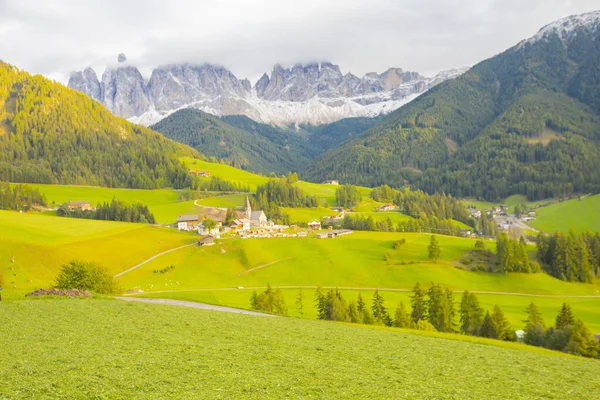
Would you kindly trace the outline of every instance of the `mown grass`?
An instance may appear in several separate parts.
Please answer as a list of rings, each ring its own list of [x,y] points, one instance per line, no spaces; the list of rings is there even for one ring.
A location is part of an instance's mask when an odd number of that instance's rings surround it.
[[[203,206],[211,207],[224,208],[230,208],[235,209],[239,207],[245,208],[245,200],[248,194],[230,194],[232,195],[227,195],[210,197],[204,198],[197,201],[197,203]]]
[[[498,342],[454,336],[438,337],[389,329],[376,329],[325,322],[283,318],[264,318],[175,307],[99,300],[73,301],[16,301],[0,305],[0,397],[13,399],[40,398],[88,399],[93,398],[369,398],[449,398],[472,399],[519,398],[526,399],[551,398],[570,399],[597,398],[600,388],[597,378],[598,361],[579,358],[513,344],[497,347]]]
[[[555,203],[549,206],[536,209],[537,216],[535,220],[528,223],[535,228],[547,232],[552,233],[558,230],[568,232],[571,228],[577,232],[583,232],[588,230],[595,231],[600,231],[600,201],[600,195],[588,196],[581,199],[574,199]]]
[[[186,212],[193,207],[193,201],[180,201],[180,192],[176,190],[166,189],[152,190],[124,189],[106,188],[86,186],[60,185],[30,184],[46,196],[48,203],[57,206],[69,201],[89,201],[94,205],[103,202],[109,202],[114,198],[130,204],[139,202],[148,206],[159,224],[170,224],[175,222],[177,216]]]

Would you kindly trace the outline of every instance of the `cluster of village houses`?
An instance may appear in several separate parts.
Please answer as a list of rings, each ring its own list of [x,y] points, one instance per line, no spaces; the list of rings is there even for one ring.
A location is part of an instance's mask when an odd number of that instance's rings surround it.
[[[209,218],[217,223],[212,227],[206,227],[205,222],[209,217],[189,214],[179,216],[176,223],[178,231],[197,231],[199,235],[204,236],[200,239],[199,244],[204,245],[209,245],[214,244],[214,238],[220,238],[220,235],[226,233],[236,233],[242,238],[260,238],[283,237],[307,237],[308,233],[307,231],[292,233],[284,232],[290,227],[286,225],[279,225],[268,219],[265,213],[261,210],[252,210],[248,197],[246,199],[245,211],[240,215],[227,226],[224,226],[226,214],[226,210],[219,210]],[[345,235],[353,232],[349,230],[329,230],[329,231],[317,234],[316,238],[332,238]],[[321,230],[321,222],[317,220],[312,220],[307,225],[309,230],[313,231],[317,231]],[[340,218],[339,215],[331,218]]]
[[[504,232],[508,232],[510,229],[514,228],[514,223],[517,219],[516,215],[508,214],[509,205],[500,205],[502,206],[493,207],[489,210],[484,211],[488,216],[492,216],[498,228],[499,229]],[[518,219],[523,222],[527,222],[535,220],[536,215],[536,211],[531,211],[527,213],[522,215]],[[469,207],[469,211],[472,217],[476,219],[481,218],[482,214],[481,210],[479,210],[473,207]]]

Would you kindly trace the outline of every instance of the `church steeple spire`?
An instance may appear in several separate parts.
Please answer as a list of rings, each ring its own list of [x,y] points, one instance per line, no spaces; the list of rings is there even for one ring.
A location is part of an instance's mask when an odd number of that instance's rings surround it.
[[[246,205],[245,214],[246,214],[245,218],[251,221],[252,211],[248,196],[246,198]]]

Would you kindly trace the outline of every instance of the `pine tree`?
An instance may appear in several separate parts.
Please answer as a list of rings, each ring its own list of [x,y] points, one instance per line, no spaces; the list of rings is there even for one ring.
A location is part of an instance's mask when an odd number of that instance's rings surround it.
[[[528,319],[524,320],[526,330],[530,328],[535,326],[539,326],[545,329],[545,324],[541,313],[538,307],[532,302],[531,302],[529,306],[526,308],[527,318]]]
[[[362,297],[361,293],[358,294],[357,303],[357,309],[359,313],[361,313],[365,310],[366,306],[366,305]]]
[[[480,327],[484,316],[484,311],[480,306],[479,302],[475,294],[468,291],[464,291],[463,294],[460,305],[460,322],[461,324],[460,329],[464,334],[475,335]]]
[[[372,312],[373,318],[378,322],[388,326],[390,326],[392,321],[387,310],[384,305],[385,301],[379,293],[377,289],[373,295]]]
[[[556,324],[555,322],[556,329],[560,329],[564,328],[568,326],[573,326],[575,322],[573,314],[570,305],[564,302],[556,318]]]
[[[411,321],[415,324],[417,324],[419,320],[427,320],[427,304],[425,298],[425,292],[417,281],[413,289],[413,294],[411,297],[411,304],[412,308],[411,317]]]
[[[302,291],[299,291],[296,297],[296,310],[299,316],[302,318],[304,314],[303,307],[303,295]]]
[[[498,333],[495,325],[489,311],[486,311],[486,314],[482,322],[479,332],[479,336],[489,338],[498,339]]]
[[[511,326],[499,306],[495,305],[491,316],[495,329],[497,333],[497,338],[502,340],[511,341],[515,339],[515,335]]]
[[[577,354],[582,356],[595,358],[600,355],[600,345],[598,341],[586,326],[582,320],[578,319],[572,327],[571,331],[570,340],[566,350],[571,353]]]
[[[394,325],[395,327],[404,328],[409,328],[411,323],[409,314],[408,313],[402,301],[400,301],[397,307],[395,312]]]
[[[435,235],[431,235],[430,243],[428,247],[428,257],[429,259],[434,261],[435,263],[439,259],[441,255],[441,251],[439,243],[436,238]]]
[[[448,291],[442,290],[441,286],[436,284],[432,284],[428,291],[428,299],[427,303],[428,313],[428,320],[439,332],[454,332],[453,321],[454,310],[451,296],[448,295]]]

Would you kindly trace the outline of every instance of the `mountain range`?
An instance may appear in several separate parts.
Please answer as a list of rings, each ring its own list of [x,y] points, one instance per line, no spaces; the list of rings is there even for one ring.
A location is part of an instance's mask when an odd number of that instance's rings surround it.
[[[389,115],[380,123],[360,136],[324,154],[303,171],[302,177],[314,180],[333,179],[372,186],[385,183],[397,187],[412,185],[430,192],[444,192],[463,197],[469,196],[494,200],[503,199],[512,194],[524,194],[531,200],[568,194],[600,191],[600,34],[600,11],[565,18],[547,25],[533,37],[523,41],[502,53],[478,64],[456,79],[442,83],[410,103]]]
[[[239,79],[224,67],[207,64],[176,64],[161,66],[153,70],[149,80],[145,80],[137,68],[129,63],[124,55],[120,53],[117,64],[105,68],[100,81],[92,68],[71,73],[68,86],[84,93],[106,106],[113,114],[143,125],[152,125],[175,111],[186,108],[195,108],[217,116],[232,115],[244,115],[258,122],[284,127],[303,124],[320,125],[351,117],[373,117],[393,111],[440,83],[463,73],[466,69],[444,71],[431,78],[425,77],[415,72],[406,72],[399,68],[391,68],[381,74],[369,73],[360,78],[350,73],[343,75],[338,65],[326,62],[303,65],[298,64],[288,69],[276,64],[270,75],[263,74],[253,87],[248,79]]]

